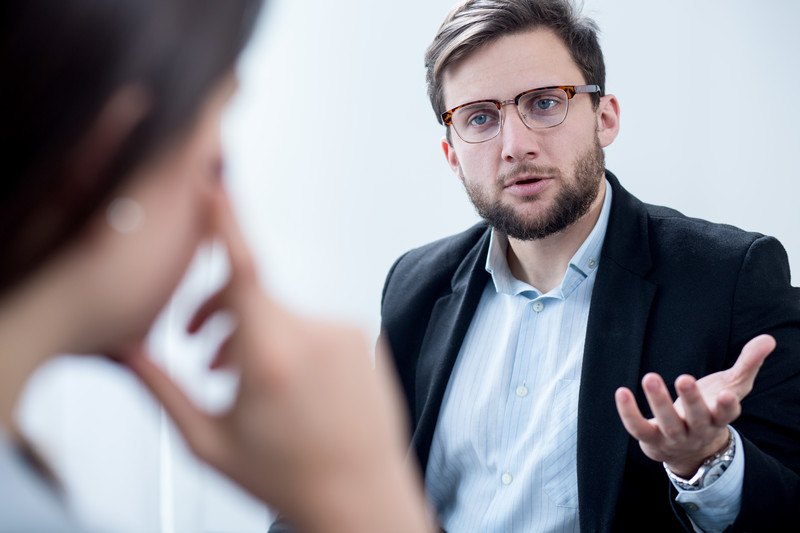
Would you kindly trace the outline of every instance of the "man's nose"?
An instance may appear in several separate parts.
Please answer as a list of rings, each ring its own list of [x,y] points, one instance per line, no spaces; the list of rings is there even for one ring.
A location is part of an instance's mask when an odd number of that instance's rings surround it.
[[[502,151],[501,156],[504,161],[509,162],[516,162],[537,158],[540,152],[539,137],[535,131],[527,127],[521,118],[515,105],[512,103],[504,106],[505,117],[499,134],[502,144]]]

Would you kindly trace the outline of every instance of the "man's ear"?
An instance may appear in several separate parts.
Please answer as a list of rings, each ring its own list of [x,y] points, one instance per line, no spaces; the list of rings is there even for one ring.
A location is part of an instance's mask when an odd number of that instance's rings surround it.
[[[463,180],[458,157],[454,148],[447,138],[443,136],[441,143],[442,150],[449,166],[456,176],[461,180]]]
[[[596,113],[597,121],[597,133],[600,146],[604,148],[610,145],[615,139],[619,132],[620,118],[620,109],[618,101],[614,95],[609,94],[602,97]]]

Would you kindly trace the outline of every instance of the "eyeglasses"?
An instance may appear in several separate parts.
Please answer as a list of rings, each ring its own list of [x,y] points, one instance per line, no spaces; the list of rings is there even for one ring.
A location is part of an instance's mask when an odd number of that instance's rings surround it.
[[[441,117],[445,126],[452,126],[460,138],[468,143],[479,143],[487,141],[498,135],[502,127],[503,121],[502,107],[514,103],[521,120],[528,128],[535,129],[550,128],[560,125],[566,118],[570,101],[577,93],[600,93],[600,85],[566,85],[533,89],[520,93],[512,99],[503,101],[491,100],[474,101],[460,105],[443,113]]]

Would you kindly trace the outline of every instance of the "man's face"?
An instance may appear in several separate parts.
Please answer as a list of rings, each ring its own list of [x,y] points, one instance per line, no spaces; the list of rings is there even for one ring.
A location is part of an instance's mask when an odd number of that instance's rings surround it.
[[[552,128],[530,129],[523,124],[513,104],[504,106],[505,117],[501,132],[494,138],[479,144],[467,144],[452,130],[452,145],[443,140],[442,146],[450,166],[462,181],[469,196],[481,216],[494,227],[514,238],[527,240],[544,238],[566,228],[599,204],[598,192],[603,182],[604,159],[602,149],[613,141],[618,128],[618,107],[613,96],[602,97],[600,108],[594,110],[590,94],[577,94],[569,103],[569,111],[563,123]],[[507,100],[526,90],[547,86],[582,85],[586,82],[566,47],[556,35],[547,29],[536,29],[527,32],[505,36],[485,46],[446,70],[443,79],[445,104],[448,109],[464,103],[482,99]]]

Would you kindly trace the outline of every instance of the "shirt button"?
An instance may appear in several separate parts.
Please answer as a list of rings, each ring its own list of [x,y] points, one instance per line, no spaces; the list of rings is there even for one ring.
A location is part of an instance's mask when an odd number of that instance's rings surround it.
[[[589,267],[590,268],[594,269],[597,265],[597,261],[593,258],[590,258],[587,263]]]
[[[533,303],[533,310],[538,313],[539,312],[540,312],[544,309],[544,305],[541,301],[537,301]]]
[[[695,503],[690,503],[692,502],[685,504],[685,508],[689,511],[697,511],[699,510],[699,506]]]
[[[527,396],[528,392],[528,388],[526,386],[522,385],[516,388],[516,395],[521,398]]]
[[[501,479],[502,483],[507,486],[511,484],[513,480],[513,478],[511,474],[507,472],[506,472],[502,474]]]

